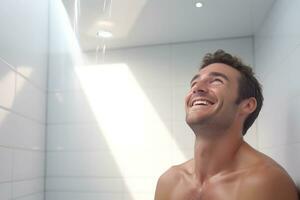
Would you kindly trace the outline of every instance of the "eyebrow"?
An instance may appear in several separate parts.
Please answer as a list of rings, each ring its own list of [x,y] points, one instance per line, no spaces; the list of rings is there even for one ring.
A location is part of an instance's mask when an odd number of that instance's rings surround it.
[[[218,72],[210,72],[208,76],[213,77],[221,77],[228,81],[229,81],[229,79],[225,74]],[[200,76],[201,75],[197,74],[191,79],[190,84],[192,84],[192,82],[196,79],[200,77]]]

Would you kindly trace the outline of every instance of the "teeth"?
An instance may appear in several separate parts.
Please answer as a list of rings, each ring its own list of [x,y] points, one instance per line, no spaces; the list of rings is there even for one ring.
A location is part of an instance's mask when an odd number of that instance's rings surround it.
[[[197,100],[193,102],[193,106],[196,105],[209,105],[209,102],[205,100]]]

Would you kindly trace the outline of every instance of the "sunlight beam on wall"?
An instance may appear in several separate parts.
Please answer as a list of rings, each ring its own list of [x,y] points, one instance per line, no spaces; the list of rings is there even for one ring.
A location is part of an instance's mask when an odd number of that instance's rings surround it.
[[[177,147],[177,150],[172,149],[173,139],[166,125],[162,121],[147,97],[132,74],[128,66],[123,62],[118,64],[85,66],[77,67],[76,72],[80,80],[83,89],[86,95],[101,130],[108,143],[116,162],[119,166],[125,182],[131,192],[132,196],[137,200],[136,191],[132,191],[136,184],[132,177],[139,177],[150,178],[149,186],[149,192],[154,193],[157,177],[171,165],[172,161],[172,153],[176,153],[183,158],[185,157]]]
[[[51,65],[61,64],[61,67],[75,67],[75,71],[81,85],[80,85],[89,103],[100,129],[102,134],[99,138],[103,135],[113,156],[122,178],[129,195],[135,200],[142,199],[144,194],[154,194],[157,178],[164,171],[172,165],[172,155],[184,159],[184,156],[178,147],[173,148],[175,143],[170,132],[171,123],[163,122],[153,106],[131,72],[129,67],[124,63],[105,65],[98,65],[84,66],[82,52],[62,1],[50,1],[50,7],[52,11],[50,27],[50,48],[49,52],[51,57],[50,62]]]

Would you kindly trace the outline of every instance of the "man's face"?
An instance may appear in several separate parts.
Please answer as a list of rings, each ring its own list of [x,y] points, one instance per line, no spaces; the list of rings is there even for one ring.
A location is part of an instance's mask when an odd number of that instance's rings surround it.
[[[238,96],[238,82],[240,74],[237,70],[225,64],[219,63],[213,63],[200,70],[194,77],[191,81],[191,86],[190,90],[187,95],[185,101],[186,117],[186,121],[193,129],[193,126],[202,127],[210,127],[225,129],[229,127],[232,123],[236,116],[238,108],[238,105],[236,104],[236,100]]]

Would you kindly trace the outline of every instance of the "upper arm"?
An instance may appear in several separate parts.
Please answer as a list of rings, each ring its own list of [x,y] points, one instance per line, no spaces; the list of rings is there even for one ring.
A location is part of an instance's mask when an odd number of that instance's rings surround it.
[[[254,176],[248,181],[248,183],[243,186],[240,194],[241,198],[239,199],[248,200],[254,200],[252,199],[259,200],[298,200],[297,192],[296,187],[294,183],[290,177],[286,173],[281,170],[270,170],[269,172],[261,173]]]
[[[168,181],[164,180],[163,176],[161,176],[158,181],[157,184],[155,194],[155,200],[167,200],[168,198],[167,189],[166,191],[167,186],[167,182]]]

